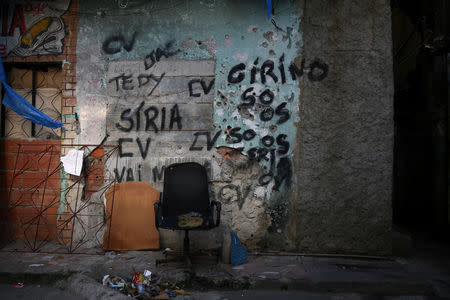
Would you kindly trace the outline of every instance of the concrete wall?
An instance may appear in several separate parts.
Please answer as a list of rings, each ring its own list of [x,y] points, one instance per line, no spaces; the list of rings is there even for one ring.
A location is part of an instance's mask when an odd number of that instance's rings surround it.
[[[391,24],[389,2],[384,0],[364,1],[336,1],[314,0],[305,2],[303,28],[304,56],[320,56],[331,66],[327,80],[312,83],[304,80],[300,105],[301,120],[298,143],[299,158],[297,167],[298,175],[297,243],[304,252],[345,252],[386,254],[391,252],[391,209],[393,146],[393,79],[391,45]]]
[[[390,15],[388,1],[278,1],[274,9],[273,22],[267,18],[264,5],[259,1],[155,1],[147,2],[129,1],[127,3],[106,1],[80,1],[77,52],[77,111],[80,118],[81,133],[77,137],[77,143],[98,143],[108,134],[107,143],[120,145],[119,163],[106,165],[107,172],[123,180],[147,180],[160,190],[163,168],[173,162],[193,160],[207,165],[211,181],[211,197],[223,202],[222,227],[207,233],[195,233],[193,240],[196,247],[218,247],[227,228],[235,229],[247,247],[322,252],[386,253],[390,252],[392,136],[392,85]],[[182,240],[179,233],[162,232],[163,246],[175,246]]]

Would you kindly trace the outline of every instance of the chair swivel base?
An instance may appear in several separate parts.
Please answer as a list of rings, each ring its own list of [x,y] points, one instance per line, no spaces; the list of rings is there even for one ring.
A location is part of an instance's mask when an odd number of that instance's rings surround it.
[[[167,253],[165,259],[157,259],[155,263],[157,267],[160,264],[164,263],[175,262],[184,262],[188,265],[191,266],[191,260],[189,256],[189,231],[187,230],[185,230],[184,244],[183,251],[183,256],[175,257],[176,258],[167,259]]]

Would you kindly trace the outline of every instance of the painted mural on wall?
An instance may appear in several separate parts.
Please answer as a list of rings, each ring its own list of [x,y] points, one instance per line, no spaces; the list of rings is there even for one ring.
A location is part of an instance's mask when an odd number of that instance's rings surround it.
[[[60,54],[63,48],[63,39],[65,36],[65,25],[61,17],[67,10],[71,0],[54,1],[48,0],[43,0],[39,1],[0,1],[1,28],[0,43],[0,56],[7,56],[11,51],[19,56],[24,57],[35,55]]]

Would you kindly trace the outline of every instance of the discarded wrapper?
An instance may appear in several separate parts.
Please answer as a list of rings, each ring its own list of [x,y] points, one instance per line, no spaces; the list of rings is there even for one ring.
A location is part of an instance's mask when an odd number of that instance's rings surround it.
[[[126,281],[121,278],[117,276],[112,276],[108,274],[103,277],[102,282],[103,285],[109,285],[110,287],[117,288],[124,288]]]
[[[140,284],[141,283],[147,286],[149,286],[151,282],[151,276],[152,272],[148,270],[145,270],[144,273],[136,272],[134,274],[132,281],[132,283],[136,284]]]
[[[132,280],[132,283],[136,284],[141,283],[143,283],[144,279],[144,278],[143,274],[139,272],[135,272]]]
[[[108,273],[106,276],[105,274],[102,280],[102,284],[104,285],[107,285],[107,281],[110,275]]]
[[[15,288],[24,288],[24,283],[20,282],[17,283],[12,286]]]
[[[151,280],[151,276],[152,272],[148,270],[145,270],[143,274],[143,275],[149,279],[150,280]]]
[[[39,267],[44,266],[44,264],[31,264],[27,267]]]
[[[163,290],[169,295],[169,297],[173,298],[171,297],[176,297],[177,295],[177,293],[175,291],[166,289],[167,290]]]

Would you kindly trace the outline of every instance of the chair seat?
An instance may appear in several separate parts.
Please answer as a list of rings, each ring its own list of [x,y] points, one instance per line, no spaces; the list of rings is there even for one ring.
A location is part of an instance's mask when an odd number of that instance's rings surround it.
[[[193,215],[189,215],[173,216],[163,217],[159,226],[159,227],[167,229],[178,230],[204,230],[210,229],[216,226],[216,225],[212,216],[205,216],[198,214]]]

